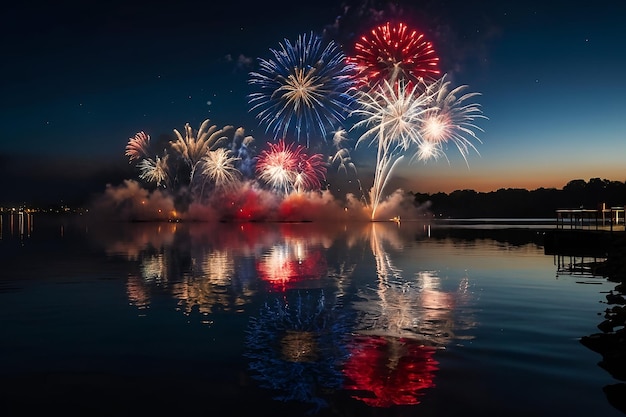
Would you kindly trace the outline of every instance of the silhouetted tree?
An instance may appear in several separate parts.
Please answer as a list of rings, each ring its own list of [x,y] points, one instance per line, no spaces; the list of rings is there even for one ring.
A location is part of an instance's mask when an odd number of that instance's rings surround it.
[[[556,209],[569,208],[588,208],[592,209],[601,208],[603,203],[608,207],[623,207],[626,203],[626,182],[613,181],[597,178],[592,178],[587,182],[581,179],[576,179],[569,182],[561,190],[554,188],[539,188],[532,191],[518,188],[508,188],[486,193],[467,189],[454,191],[449,194],[443,193],[436,193],[431,195],[427,193],[413,193],[416,206],[431,202],[430,211],[437,217],[475,218],[479,217],[508,218],[554,218]]]

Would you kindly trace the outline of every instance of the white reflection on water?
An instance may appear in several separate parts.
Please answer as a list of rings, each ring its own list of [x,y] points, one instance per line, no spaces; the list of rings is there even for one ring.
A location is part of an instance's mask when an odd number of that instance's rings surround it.
[[[5,216],[7,223],[7,229],[8,237],[17,237],[21,240],[29,238],[34,229],[34,218],[33,214],[27,211],[17,210],[13,209],[5,214],[0,212],[0,240],[3,239],[3,235],[5,227]]]
[[[455,337],[454,330],[457,325],[453,312],[459,302],[467,302],[470,295],[468,291],[469,279],[467,275],[461,277],[455,293],[447,292],[442,289],[438,272],[433,270],[421,270],[421,265],[414,265],[416,270],[406,273],[395,265],[386,245],[390,246],[397,251],[402,249],[402,242],[395,228],[385,224],[373,223],[370,232],[370,245],[376,262],[377,280],[375,287],[365,287],[359,290],[361,301],[355,302],[354,307],[361,312],[358,333],[374,335],[417,339],[428,345],[443,347]],[[466,326],[468,321],[465,316]]]

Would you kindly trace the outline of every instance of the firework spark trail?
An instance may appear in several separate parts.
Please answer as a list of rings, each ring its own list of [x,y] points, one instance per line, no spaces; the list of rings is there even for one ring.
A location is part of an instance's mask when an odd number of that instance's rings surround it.
[[[329,157],[329,162],[334,163],[338,162],[338,170],[342,170],[347,173],[347,168],[353,169],[356,173],[356,168],[354,164],[351,159],[350,151],[343,144],[348,141],[346,129],[341,128],[334,132],[332,141],[336,151],[333,157]]]
[[[355,164],[352,162],[352,158],[349,149],[344,144],[348,141],[347,132],[343,127],[334,132],[332,142],[336,150],[334,155],[329,157],[329,165],[337,163],[338,171],[343,170],[347,175],[349,167],[356,175],[357,171]],[[355,178],[358,185],[360,196],[360,200],[364,202],[367,206],[367,199],[363,190],[362,184],[358,176]]]
[[[409,84],[418,84],[438,76],[440,72],[438,68],[439,59],[435,54],[432,43],[426,40],[424,34],[419,33],[415,30],[410,29],[403,22],[393,26],[388,22],[384,25],[378,26],[371,31],[369,36],[362,36],[359,42],[355,44],[355,56],[348,57],[348,61],[354,64],[363,83],[372,88],[384,82],[395,83],[401,80]]]
[[[176,129],[173,130],[177,138],[176,141],[171,142],[171,149],[180,155],[187,165],[191,168],[190,179],[190,186],[193,185],[195,171],[202,158],[211,150],[215,150],[222,141],[228,138],[224,135],[234,127],[232,126],[225,126],[219,130],[215,125],[209,126],[210,120],[206,119],[201,125],[198,131],[194,131],[188,123],[185,126],[185,137]]]
[[[149,183],[153,183],[160,187],[168,188],[169,182],[169,177],[168,156],[166,152],[162,158],[158,156],[151,157],[149,152],[150,140],[150,136],[143,131],[139,131],[133,138],[129,138],[129,141],[126,147],[125,155],[129,157],[129,163],[138,161],[137,166],[140,172],[139,178]]]
[[[230,150],[223,148],[210,151],[201,159],[202,167],[200,172],[203,178],[202,188],[200,194],[201,201],[205,185],[207,181],[211,181],[217,190],[227,191],[235,189],[241,177],[240,171],[235,167],[235,163],[240,159],[233,156]]]
[[[297,141],[306,136],[306,146],[309,146],[313,135],[318,134],[325,140],[329,129],[341,124],[354,103],[353,90],[355,82],[353,65],[346,62],[346,58],[338,45],[331,41],[324,46],[321,38],[312,33],[308,35],[300,35],[294,43],[286,39],[279,49],[270,49],[274,59],[259,59],[259,71],[250,73],[249,83],[260,89],[248,96],[251,107],[250,111],[257,113],[256,117],[266,128],[266,132],[272,131],[274,139],[285,138],[293,128]]]
[[[237,169],[241,172],[242,176],[252,178],[254,174],[254,159],[253,155],[254,151],[253,147],[254,139],[252,136],[245,136],[245,128],[241,127],[236,130],[231,143],[231,152],[238,158],[237,163]]]
[[[294,155],[293,144],[287,145],[284,141],[280,140],[277,144],[268,143],[269,149],[261,152],[258,157],[256,168],[259,174],[259,178],[267,183],[273,188],[280,190],[285,194],[289,193],[290,187],[294,180],[294,173],[298,158]],[[295,152],[302,152],[298,147]]]
[[[297,192],[302,192],[308,190],[319,190],[322,186],[322,181],[325,179],[326,169],[324,158],[322,154],[315,154],[309,155],[302,153],[298,162],[296,178],[294,182],[294,187]]]
[[[433,103],[425,115],[420,131],[421,137],[423,138],[417,158],[421,160],[436,159],[441,156],[447,157],[443,149],[443,145],[450,141],[456,146],[468,166],[467,156],[470,150],[478,151],[468,137],[482,144],[475,131],[484,131],[473,122],[478,118],[487,119],[483,114],[479,104],[467,102],[480,94],[478,93],[465,93],[467,86],[463,85],[450,89],[450,81],[446,81],[446,74],[434,83],[429,86],[429,90],[435,92],[432,96]]]
[[[162,186],[166,188],[169,177],[168,172],[168,156],[167,154],[162,158],[157,156],[155,159],[149,158],[143,159],[138,165],[140,172],[140,178],[146,181],[154,183],[158,186]]]
[[[144,157],[149,157],[149,150],[150,136],[142,131],[137,133],[133,138],[129,138],[129,141],[126,147],[125,155],[129,157],[129,164],[134,160],[138,160]]]
[[[364,127],[365,131],[357,141],[357,145],[367,139],[371,138],[370,145],[377,142],[377,151],[374,182],[370,194],[372,212],[371,217],[374,221],[376,214],[376,210],[381,201],[383,191],[389,180],[394,168],[403,158],[402,152],[408,150],[411,144],[421,144],[420,127],[423,115],[428,109],[427,105],[431,100],[428,95],[420,94],[416,85],[409,87],[403,82],[393,85],[385,80],[383,84],[371,92],[362,92],[359,101],[362,106],[353,113],[362,118],[352,128],[356,129]]]

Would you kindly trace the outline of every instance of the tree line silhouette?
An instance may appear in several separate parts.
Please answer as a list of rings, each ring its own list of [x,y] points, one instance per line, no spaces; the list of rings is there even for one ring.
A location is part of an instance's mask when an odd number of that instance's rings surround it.
[[[603,204],[607,209],[611,207],[624,207],[626,203],[626,182],[613,181],[599,178],[591,178],[588,182],[582,179],[571,180],[562,189],[550,188],[540,188],[533,190],[514,188],[499,189],[491,192],[479,192],[472,190],[457,190],[448,194],[441,192],[432,194],[426,193],[414,193],[414,203],[419,206],[429,204],[429,210],[435,217],[452,218],[554,218],[557,209],[574,209],[578,208],[593,209],[601,209]]]

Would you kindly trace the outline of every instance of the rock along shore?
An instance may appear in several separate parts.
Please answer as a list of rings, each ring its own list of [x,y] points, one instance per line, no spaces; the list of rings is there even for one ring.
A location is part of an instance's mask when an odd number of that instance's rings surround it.
[[[611,242],[607,249],[606,260],[595,268],[595,275],[605,276],[608,280],[616,283],[615,288],[607,293],[606,298],[607,307],[604,313],[604,320],[597,326],[600,332],[582,337],[580,341],[584,346],[600,354],[602,358],[598,365],[604,369],[615,379],[622,382],[605,386],[603,389],[611,405],[626,414],[626,362],[626,235],[611,233]]]

